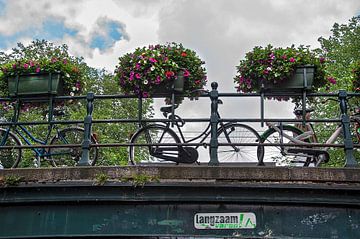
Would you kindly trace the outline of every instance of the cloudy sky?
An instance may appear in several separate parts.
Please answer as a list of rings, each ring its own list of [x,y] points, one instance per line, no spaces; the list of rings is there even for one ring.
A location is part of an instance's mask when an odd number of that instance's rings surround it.
[[[360,0],[195,0],[57,0],[0,0],[0,50],[5,51],[15,46],[17,42],[27,43],[36,38],[49,40],[58,43],[67,43],[72,54],[85,57],[86,62],[92,66],[106,69],[113,71],[120,56],[133,50],[137,47],[158,43],[175,42],[182,43],[185,47],[195,50],[206,63],[209,82],[218,81],[220,92],[235,92],[233,81],[236,66],[241,58],[256,45],[266,45],[270,43],[276,46],[285,46],[304,44],[319,47],[317,40],[320,36],[328,37],[333,23],[347,23],[350,18],[360,14]],[[236,106],[245,116],[247,111],[241,110],[249,102],[246,100],[228,105],[223,108],[226,112],[233,112]],[[196,113],[199,108],[187,109]],[[270,111],[277,115],[278,108]],[[208,102],[204,103],[204,107],[208,109]]]

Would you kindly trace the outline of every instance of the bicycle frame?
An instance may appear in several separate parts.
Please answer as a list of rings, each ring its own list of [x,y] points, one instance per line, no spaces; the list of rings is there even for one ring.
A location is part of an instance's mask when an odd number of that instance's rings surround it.
[[[268,126],[276,131],[282,136],[288,139],[292,142],[297,144],[306,145],[309,143],[302,141],[311,137],[316,133],[312,131],[306,131],[302,134],[299,135],[295,137],[289,135],[285,133],[281,130],[281,125],[280,127],[275,124],[269,123],[267,123]],[[334,143],[341,133],[343,129],[342,125],[339,125],[328,139],[326,142],[326,144],[330,144]],[[325,147],[324,149],[326,152],[329,148],[330,147]]]
[[[210,126],[211,128],[211,123],[209,123],[203,132],[196,136],[188,140],[186,140],[184,135],[181,129],[183,126],[182,124],[181,127],[177,121],[174,122],[178,131],[179,132],[181,141],[186,144],[189,143],[193,142],[199,139],[201,139],[198,144],[202,144],[207,138],[210,134],[211,133]],[[225,128],[226,123],[225,125],[223,122],[219,122],[220,126],[219,125],[217,131],[222,128]],[[172,122],[165,122],[166,128],[170,128],[172,124]],[[194,147],[197,149],[201,146],[200,145],[198,145]],[[173,116],[171,115],[170,114],[169,119],[172,119]],[[229,140],[227,133],[226,135],[225,133],[227,140]],[[220,118],[220,114],[217,112],[218,117]]]

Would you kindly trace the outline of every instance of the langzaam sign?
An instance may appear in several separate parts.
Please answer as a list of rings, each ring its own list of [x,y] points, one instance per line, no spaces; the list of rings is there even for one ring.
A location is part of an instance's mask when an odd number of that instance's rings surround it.
[[[195,214],[194,219],[194,227],[197,229],[256,229],[256,218],[255,214],[250,212],[245,213],[199,213]]]

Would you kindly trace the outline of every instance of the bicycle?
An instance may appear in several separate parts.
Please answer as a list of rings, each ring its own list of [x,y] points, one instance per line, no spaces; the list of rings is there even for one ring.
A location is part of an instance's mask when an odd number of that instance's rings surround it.
[[[0,146],[6,146],[3,148],[0,147],[0,164],[5,168],[16,168],[21,161],[23,148],[19,147],[23,145],[21,139],[28,145],[31,146],[33,142],[43,145],[63,145],[80,144],[84,138],[84,129],[80,127],[68,127],[60,130],[56,124],[51,124],[48,129],[46,138],[43,140],[36,138],[24,125],[17,125],[6,128],[0,128]],[[40,167],[41,160],[48,160],[52,166],[56,167],[71,166],[75,166],[80,159],[82,154],[82,150],[81,147],[53,147],[45,148],[30,148],[35,154],[35,166]],[[98,156],[98,150],[95,146],[90,149],[90,164],[95,166]],[[54,116],[60,116],[64,115],[64,111],[54,111]],[[90,141],[95,145],[97,141],[96,139],[93,134]],[[51,134],[55,130],[55,135]]]
[[[312,124],[308,122],[304,125],[300,124],[295,124],[295,126],[286,124],[276,124],[267,122],[269,128],[260,136],[261,138],[260,143],[268,143],[274,145],[266,146],[258,146],[258,166],[264,166],[264,160],[276,160],[280,164],[284,163],[297,166],[307,167],[312,165],[316,167],[323,163],[329,162],[330,157],[328,151],[330,147],[325,147],[322,149],[306,146],[310,143],[318,143],[315,131]],[[342,124],[339,124],[332,134],[327,140],[325,144],[333,144],[340,135],[342,135],[343,129]],[[358,138],[360,140],[360,117],[353,115],[350,117],[356,122],[355,126]],[[302,119],[303,109],[294,109],[293,112],[298,120]],[[309,121],[312,109],[305,109],[305,119]],[[298,144],[293,146],[287,144]]]
[[[177,164],[182,163],[189,164],[194,163],[201,164],[198,160],[198,148],[202,145],[206,147],[205,141],[211,133],[211,124],[210,122],[203,132],[187,140],[186,139],[181,129],[185,125],[185,121],[173,112],[179,105],[161,107],[160,110],[166,118],[172,120],[165,123],[161,123],[143,124],[133,135],[130,140],[131,145],[129,148],[129,162],[133,165],[147,163],[157,163],[174,162]],[[239,146],[243,143],[257,143],[260,139],[259,134],[254,129],[247,125],[229,122],[225,123],[220,121],[217,130],[217,135],[219,144],[223,143],[228,145],[218,147],[218,159],[220,163],[243,160],[257,161],[257,150],[247,146]],[[192,147],[183,145],[199,140],[199,145]],[[172,126],[176,128],[179,135],[171,129]],[[220,118],[219,111],[216,115]],[[221,104],[221,99],[218,103]]]

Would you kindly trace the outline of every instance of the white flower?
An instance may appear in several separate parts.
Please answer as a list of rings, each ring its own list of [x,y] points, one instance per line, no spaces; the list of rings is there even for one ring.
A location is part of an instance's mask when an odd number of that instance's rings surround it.
[[[67,73],[66,72],[65,77],[70,78],[70,75]]]
[[[74,96],[75,95],[74,92],[70,92],[70,96]]]
[[[76,91],[77,88],[76,87],[72,87],[72,91]]]
[[[272,68],[271,67],[267,67],[267,69],[265,70],[272,71]]]
[[[149,83],[148,80],[144,80],[143,83],[146,85]]]
[[[156,70],[155,69],[155,66],[153,66],[149,69],[152,71]]]

